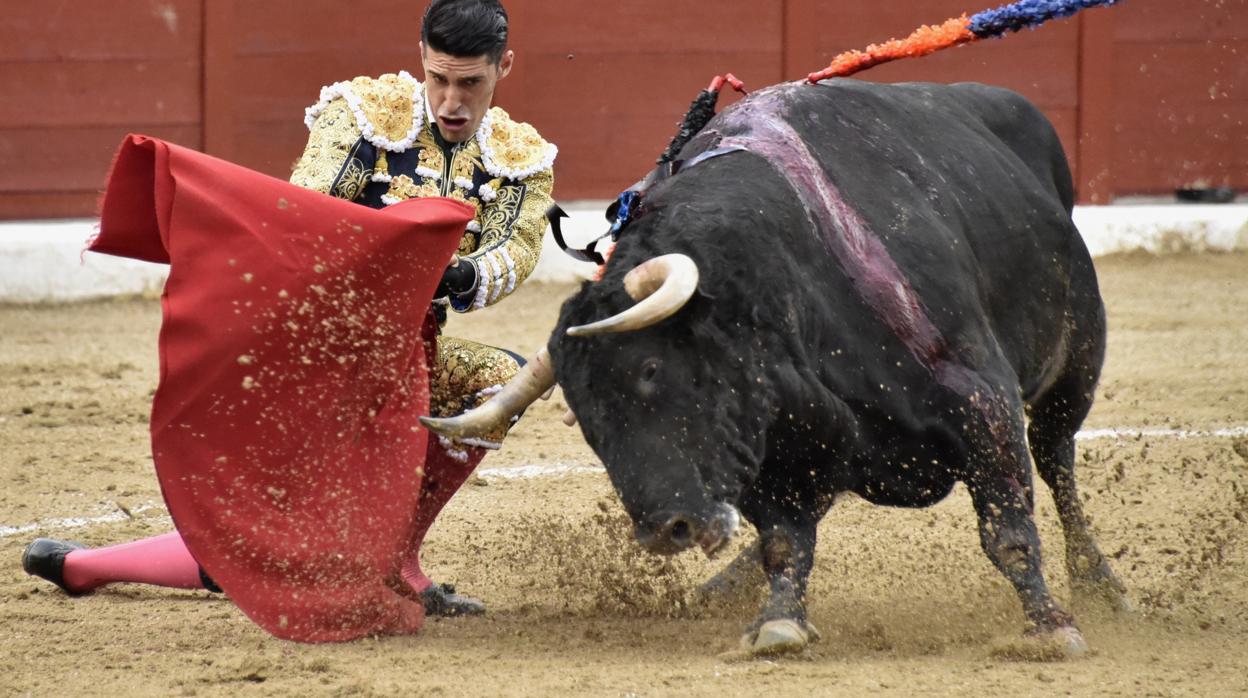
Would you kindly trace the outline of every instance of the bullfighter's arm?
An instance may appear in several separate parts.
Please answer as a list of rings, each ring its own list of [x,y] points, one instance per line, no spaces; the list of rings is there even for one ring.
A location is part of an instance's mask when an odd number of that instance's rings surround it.
[[[548,168],[519,181],[507,181],[498,187],[497,196],[482,207],[480,243],[475,251],[464,257],[476,266],[478,279],[475,293],[451,298],[452,307],[459,312],[467,312],[489,306],[510,295],[530,274],[537,264],[547,223],[545,213],[552,203],[553,171]]]

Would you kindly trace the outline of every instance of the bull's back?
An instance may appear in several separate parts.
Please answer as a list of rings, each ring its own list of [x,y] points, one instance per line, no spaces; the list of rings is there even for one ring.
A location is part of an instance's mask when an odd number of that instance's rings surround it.
[[[799,96],[790,117],[818,152],[831,180],[886,247],[950,345],[983,354],[988,344],[998,346],[1025,391],[1051,373],[1071,307],[1071,273],[1083,273],[1088,254],[1069,216],[1073,193],[1068,166],[1054,130],[1040,112],[1022,97],[1007,90],[976,84],[942,85],[916,83],[889,86],[838,79]],[[991,356],[966,356],[974,369]]]
[[[947,87],[946,98],[954,101],[956,106],[966,110],[1011,152],[1017,156],[1022,165],[1032,172],[1038,184],[1057,200],[1068,213],[1074,206],[1074,187],[1069,165],[1059,138],[1051,123],[1035,105],[1021,95],[1008,89],[976,83],[959,83]]]

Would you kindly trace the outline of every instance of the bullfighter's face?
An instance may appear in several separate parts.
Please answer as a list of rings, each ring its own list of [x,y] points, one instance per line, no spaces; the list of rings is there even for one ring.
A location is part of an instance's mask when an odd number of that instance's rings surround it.
[[[587,338],[567,337],[557,330],[551,344],[559,381],[588,441],[604,463],[612,483],[632,519],[639,542],[653,552],[671,554],[698,545],[710,556],[727,544],[739,521],[735,505],[741,493],[757,472],[762,459],[763,430],[746,381],[728,337],[718,336],[707,321],[707,299],[695,298],[675,316],[652,327],[626,333]],[[567,305],[581,304],[580,313],[565,306],[564,317],[577,322],[602,314],[605,299],[598,298],[610,282],[591,287]]]
[[[508,50],[497,64],[487,55],[472,57],[458,57],[427,47],[422,44],[422,59],[425,75],[425,91],[429,109],[443,138],[450,143],[464,143],[475,134],[491,105],[497,84],[509,74],[514,61],[514,53]]]

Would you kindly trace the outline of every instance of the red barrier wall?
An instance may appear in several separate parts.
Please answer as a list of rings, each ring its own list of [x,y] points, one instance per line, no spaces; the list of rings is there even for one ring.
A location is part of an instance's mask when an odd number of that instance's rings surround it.
[[[41,3],[7,3],[0,35],[0,219],[90,215],[116,143],[129,131],[146,132],[283,177],[303,148],[303,109],[316,100],[320,85],[353,76],[406,69],[419,76],[418,23],[424,5],[406,0],[112,0],[108,3],[48,0]],[[561,199],[610,197],[641,175],[666,144],[689,101],[713,74],[732,71],[755,87],[801,76],[824,65],[832,55],[996,3],[938,0],[880,3],[814,0],[692,2],[648,0],[589,3],[566,0],[508,0],[518,67],[499,90],[498,103],[560,145],[556,195]],[[1075,168],[1081,201],[1101,203],[1128,194],[1165,194],[1187,185],[1227,185],[1248,191],[1248,0],[1126,0],[1114,8],[1095,10],[1035,31],[875,68],[861,77],[877,81],[984,81],[1017,89],[1041,106],[1054,122]]]
[[[92,213],[113,152],[127,131],[138,131],[194,146],[201,145],[201,0],[111,0],[107,3],[48,0],[44,2],[5,2],[0,20],[0,218],[59,217]]]

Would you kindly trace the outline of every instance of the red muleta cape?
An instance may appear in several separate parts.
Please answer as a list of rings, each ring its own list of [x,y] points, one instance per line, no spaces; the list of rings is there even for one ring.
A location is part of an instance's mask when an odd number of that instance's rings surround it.
[[[176,526],[198,562],[250,618],[277,637],[307,642],[344,641],[371,634],[415,632],[423,622],[422,606],[391,591],[417,512],[428,435],[416,418],[428,412],[428,354],[434,338],[426,318],[432,294],[474,211],[467,204],[447,199],[415,199],[379,211],[308,190],[157,139],[129,135],[118,152],[103,200],[100,231],[89,250],[170,265],[159,344],[160,380],[151,415],[152,452],[163,495]]]

